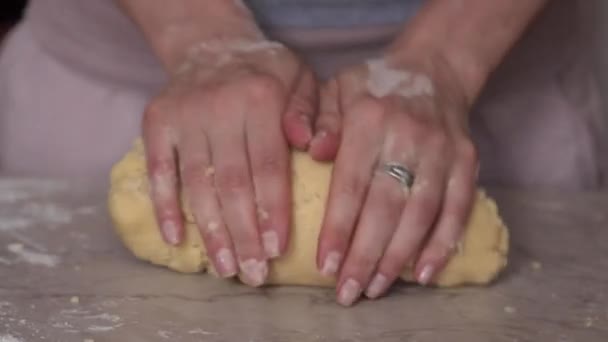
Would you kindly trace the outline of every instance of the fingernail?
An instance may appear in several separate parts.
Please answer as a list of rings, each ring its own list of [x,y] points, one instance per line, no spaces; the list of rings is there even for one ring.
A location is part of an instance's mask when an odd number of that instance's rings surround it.
[[[430,282],[433,275],[434,270],[433,266],[429,265],[425,265],[420,273],[418,277],[418,282],[423,285],[428,285]]]
[[[329,252],[325,260],[322,268],[321,273],[324,276],[332,276],[336,274],[339,268],[341,260],[341,255],[337,252]]]
[[[338,297],[338,301],[341,305],[348,306],[352,305],[360,296],[362,291],[360,284],[356,280],[349,278],[342,286],[339,293]]]
[[[222,248],[217,252],[216,257],[216,262],[218,266],[218,271],[222,277],[231,277],[237,274],[237,268],[234,256],[230,250],[226,248]]]
[[[163,234],[167,242],[173,245],[175,245],[179,244],[179,233],[177,225],[172,221],[168,220],[163,222],[162,228]]]
[[[275,258],[280,255],[279,248],[279,243],[278,234],[274,231],[268,231],[262,234],[262,239],[263,245],[266,255],[270,258]]]
[[[379,273],[375,275],[366,291],[366,296],[370,298],[376,298],[380,296],[386,289],[388,284],[388,279],[383,275]]]
[[[261,286],[265,281],[267,277],[268,273],[268,267],[266,261],[259,261],[254,259],[250,259],[240,263],[240,268],[242,272],[241,280],[247,284],[254,287]]]

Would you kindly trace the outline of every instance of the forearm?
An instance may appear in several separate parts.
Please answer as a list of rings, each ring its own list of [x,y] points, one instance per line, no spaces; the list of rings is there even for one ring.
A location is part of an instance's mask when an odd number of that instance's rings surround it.
[[[120,6],[133,20],[140,28],[153,49],[165,67],[169,70],[175,70],[183,61],[192,47],[199,43],[238,40],[256,40],[263,39],[263,35],[256,25],[255,20],[249,10],[239,1],[211,0],[202,1],[196,0],[116,0]]]
[[[468,99],[472,101],[477,97],[488,77],[522,34],[530,22],[549,0],[489,0],[429,0],[420,12],[391,46],[390,55],[407,57],[423,54],[422,58],[428,58],[429,53],[442,59],[449,65],[464,88]]]

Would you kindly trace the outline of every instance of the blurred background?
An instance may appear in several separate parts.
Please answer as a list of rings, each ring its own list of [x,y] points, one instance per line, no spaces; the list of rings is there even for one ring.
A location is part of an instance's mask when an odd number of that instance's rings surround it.
[[[0,34],[3,35],[9,28],[12,24],[20,19],[24,7],[27,2],[26,0],[2,0],[0,3]]]

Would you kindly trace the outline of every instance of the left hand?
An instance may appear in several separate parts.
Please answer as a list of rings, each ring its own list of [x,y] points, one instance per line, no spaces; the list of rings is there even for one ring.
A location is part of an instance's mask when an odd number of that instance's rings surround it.
[[[335,159],[329,198],[320,236],[317,263],[323,275],[338,275],[338,301],[344,305],[351,305],[364,293],[372,299],[384,294],[407,266],[413,266],[416,279],[420,284],[428,284],[444,266],[455,248],[469,215],[474,193],[478,166],[476,150],[468,134],[468,102],[463,88],[448,65],[441,59],[407,60],[385,57],[345,71],[329,81],[321,94],[321,107],[316,126],[316,133],[308,151],[317,160]],[[382,168],[387,163],[398,163],[415,175],[412,187],[404,186]]]

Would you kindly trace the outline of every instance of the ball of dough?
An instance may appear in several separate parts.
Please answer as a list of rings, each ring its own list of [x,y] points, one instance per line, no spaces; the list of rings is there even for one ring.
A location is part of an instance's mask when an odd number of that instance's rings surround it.
[[[186,204],[182,205],[186,222],[186,239],[180,246],[170,246],[163,242],[155,217],[149,193],[143,144],[138,139],[133,147],[112,169],[108,203],[115,229],[124,244],[137,258],[181,272],[190,273],[209,271],[213,272],[208,261],[203,243]],[[315,260],[317,243],[331,176],[331,164],[315,162],[306,153],[292,152],[293,216],[290,243],[285,255],[271,262],[268,284],[287,285],[333,286],[336,279],[322,276],[317,269]],[[479,189],[470,218],[458,250],[451,258],[446,267],[432,283],[438,286],[453,286],[471,284],[486,284],[493,280],[507,264],[508,232],[499,215],[494,201]],[[405,269],[401,278],[412,282],[411,270]]]

